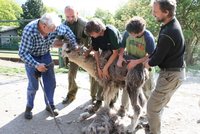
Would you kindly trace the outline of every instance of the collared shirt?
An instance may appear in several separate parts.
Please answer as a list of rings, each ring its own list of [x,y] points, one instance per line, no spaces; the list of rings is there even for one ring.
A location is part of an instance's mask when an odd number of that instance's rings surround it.
[[[22,37],[21,42],[21,44],[19,48],[19,55],[22,60],[27,64],[31,66],[36,66],[40,63],[36,62],[32,56],[40,56],[44,55],[50,51],[50,47],[51,47],[56,36],[63,35],[67,38],[68,38],[70,43],[74,46],[76,45],[76,40],[74,35],[72,31],[66,26],[62,24],[61,25],[57,27],[55,31],[51,33],[49,33],[47,37],[43,37],[40,33],[38,29],[38,24],[39,20],[38,19],[31,22],[24,28]]]

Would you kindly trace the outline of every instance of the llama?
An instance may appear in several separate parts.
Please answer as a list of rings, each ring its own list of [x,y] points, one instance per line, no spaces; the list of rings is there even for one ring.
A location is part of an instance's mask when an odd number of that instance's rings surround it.
[[[146,100],[145,99],[143,92],[141,88],[147,78],[148,74],[146,69],[145,69],[143,64],[139,64],[137,65],[133,68],[129,70],[127,70],[127,63],[123,63],[123,67],[118,67],[117,64],[117,59],[115,60],[109,68],[110,79],[109,80],[105,79],[99,79],[98,77],[95,58],[91,55],[89,55],[86,59],[83,55],[83,53],[87,50],[82,47],[78,50],[71,49],[70,45],[66,39],[64,39],[63,51],[63,56],[68,58],[70,61],[75,63],[85,70],[93,77],[98,81],[101,86],[103,86],[104,107],[109,107],[109,105],[111,101],[115,96],[119,89],[121,88],[128,91],[129,97],[134,111],[134,115],[131,119],[131,124],[128,129],[127,131],[131,133],[135,132],[137,124]],[[101,66],[104,66],[112,52],[111,51],[107,51],[102,53],[101,52],[100,61]],[[99,133],[96,129],[94,134],[95,134]],[[91,128],[95,128],[97,127],[93,127]],[[93,130],[91,129],[91,131],[95,131]]]

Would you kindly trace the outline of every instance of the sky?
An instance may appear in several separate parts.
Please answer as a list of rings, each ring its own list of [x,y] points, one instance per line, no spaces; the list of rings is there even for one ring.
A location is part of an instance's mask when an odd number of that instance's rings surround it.
[[[95,11],[96,8],[100,8],[105,10],[109,10],[112,13],[122,5],[128,1],[129,0],[42,0],[44,4],[50,7],[56,8],[58,11],[63,12],[65,6],[70,5],[76,7],[80,14],[80,10],[81,11],[87,12],[85,13],[92,15]],[[21,5],[22,4],[26,2],[26,0],[14,0]]]

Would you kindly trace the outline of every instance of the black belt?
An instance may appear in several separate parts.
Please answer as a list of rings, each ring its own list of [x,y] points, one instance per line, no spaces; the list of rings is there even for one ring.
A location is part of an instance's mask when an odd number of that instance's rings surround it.
[[[181,71],[185,68],[181,67],[183,68],[161,68],[161,71]]]

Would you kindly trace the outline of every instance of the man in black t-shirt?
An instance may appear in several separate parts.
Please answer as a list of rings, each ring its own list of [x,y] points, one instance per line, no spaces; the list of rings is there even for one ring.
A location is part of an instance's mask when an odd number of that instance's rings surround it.
[[[97,19],[93,19],[86,24],[85,30],[87,34],[91,36],[92,40],[92,45],[97,66],[98,73],[98,77],[101,79],[103,78],[108,79],[110,78],[109,73],[108,71],[110,66],[113,62],[118,56],[118,50],[120,47],[121,40],[121,36],[119,32],[114,26],[110,25],[105,26],[105,24],[103,24],[101,20]],[[109,58],[106,64],[102,67],[100,65],[99,60],[100,62],[99,56],[100,58],[100,50],[103,52],[108,50],[112,51],[112,55]],[[109,104],[112,105],[112,104],[113,103]]]
[[[98,19],[93,19],[86,24],[86,28],[85,30],[92,38],[92,45],[93,49],[95,52],[95,57],[97,64],[98,74],[99,78],[104,78],[102,77],[109,79],[109,74],[108,69],[109,67],[117,57],[118,55],[118,50],[120,46],[121,38],[119,31],[113,26],[111,25],[106,26]],[[100,48],[102,51],[111,50],[112,52],[112,54],[103,68],[100,68],[99,63],[99,52]]]

